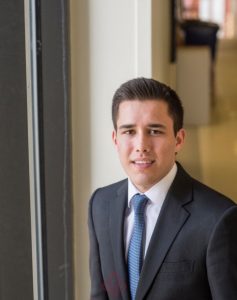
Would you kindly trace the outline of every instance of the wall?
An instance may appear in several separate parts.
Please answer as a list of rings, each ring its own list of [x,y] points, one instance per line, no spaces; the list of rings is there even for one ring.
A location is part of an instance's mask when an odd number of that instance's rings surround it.
[[[175,66],[170,64],[170,29],[171,31],[170,24],[170,16],[171,12],[170,1],[152,0],[152,74],[154,78],[163,82],[167,84],[174,86],[175,85],[173,77],[176,75],[173,74]]]
[[[167,14],[167,2],[160,0],[155,1],[125,0],[116,1],[106,0],[71,0],[71,65],[72,87],[72,109],[73,175],[74,215],[74,235],[76,299],[89,299],[87,220],[87,209],[89,196],[94,189],[125,177],[120,165],[111,138],[112,127],[111,116],[111,99],[116,88],[123,82],[131,78],[139,76],[152,77],[152,59],[157,55],[156,63],[160,64],[155,70],[154,74],[156,78],[167,81],[169,70],[169,61],[166,47],[168,43],[167,31],[160,27],[168,22],[162,14],[163,6]],[[156,15],[163,18],[156,25],[158,29],[156,40],[156,52],[152,51],[152,39],[155,33],[152,29],[152,19]],[[152,13],[154,6],[157,11]]]

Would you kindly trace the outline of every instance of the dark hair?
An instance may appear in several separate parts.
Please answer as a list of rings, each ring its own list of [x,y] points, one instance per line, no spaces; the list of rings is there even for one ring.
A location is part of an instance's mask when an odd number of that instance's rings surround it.
[[[113,97],[112,106],[112,117],[114,128],[117,131],[117,122],[120,103],[124,101],[140,100],[138,101],[152,100],[163,101],[168,104],[168,110],[169,114],[173,120],[174,131],[175,135],[183,126],[183,109],[181,101],[175,91],[166,85],[160,82],[153,79],[149,79],[140,77],[130,80],[122,84],[116,91]]]

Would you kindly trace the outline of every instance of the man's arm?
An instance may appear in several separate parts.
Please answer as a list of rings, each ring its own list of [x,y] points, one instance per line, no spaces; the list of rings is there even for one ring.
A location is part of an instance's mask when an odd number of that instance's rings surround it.
[[[237,206],[233,206],[226,211],[216,226],[212,234],[207,252],[207,268],[209,283],[211,290],[213,300],[237,300]]]
[[[93,216],[93,202],[95,194],[96,193],[94,193],[91,198],[89,203],[88,224],[89,229],[90,247],[90,268],[91,288],[90,299],[93,300],[108,300],[108,296],[105,287],[103,283],[104,282],[101,270],[101,265],[100,261],[99,248],[94,227]]]

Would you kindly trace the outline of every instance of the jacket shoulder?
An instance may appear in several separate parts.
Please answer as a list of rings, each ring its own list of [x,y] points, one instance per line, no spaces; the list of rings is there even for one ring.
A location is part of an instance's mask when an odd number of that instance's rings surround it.
[[[214,209],[222,211],[227,209],[232,206],[236,206],[236,203],[228,197],[209,186],[203,183],[189,175],[182,167],[181,165],[178,165],[178,176],[182,179],[178,181],[180,185],[181,183],[183,188],[184,187],[190,186],[191,188],[192,198],[196,204],[206,209],[210,209],[211,211],[214,207]],[[186,184],[182,184],[183,182]]]
[[[202,183],[195,179],[193,179],[193,197],[197,199],[204,199],[202,200],[206,202],[206,205],[210,204],[213,208],[213,206],[220,209],[226,209],[232,206],[236,206],[236,203],[231,199],[225,195]]]
[[[106,186],[102,187],[99,188],[94,191],[93,195],[97,197],[101,196],[105,196],[109,194],[113,194],[119,192],[121,188],[122,190],[123,188],[125,189],[127,188],[127,184],[128,180],[126,179],[119,181]]]
[[[108,201],[113,200],[118,194],[123,192],[126,193],[127,191],[128,181],[129,180],[125,179],[115,183],[96,189],[92,195],[90,201],[91,202],[101,205],[106,205],[104,204],[109,202]]]

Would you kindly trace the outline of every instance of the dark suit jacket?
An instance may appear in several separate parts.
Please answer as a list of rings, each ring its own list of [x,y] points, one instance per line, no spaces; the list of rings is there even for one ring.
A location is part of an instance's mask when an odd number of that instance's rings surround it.
[[[178,164],[178,172],[170,188],[162,208],[149,245],[143,266],[137,291],[136,300],[146,299],[153,300],[237,300],[237,206],[230,200],[192,178]],[[97,190],[92,196],[89,208],[90,262],[91,286],[91,299],[117,299],[126,300],[130,299],[127,270],[124,247],[124,214],[127,204],[127,179]]]

